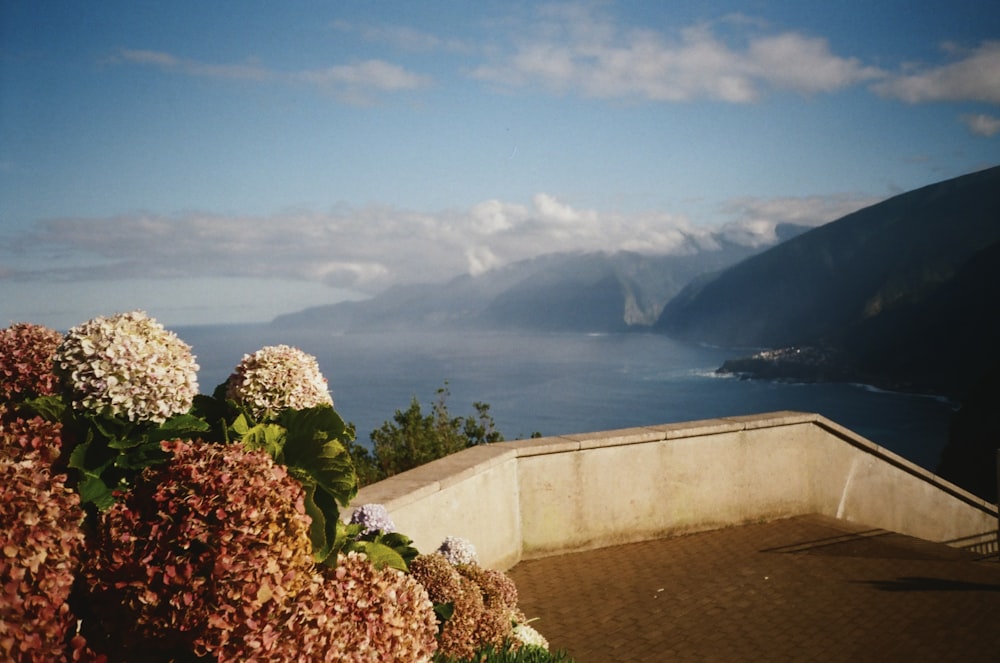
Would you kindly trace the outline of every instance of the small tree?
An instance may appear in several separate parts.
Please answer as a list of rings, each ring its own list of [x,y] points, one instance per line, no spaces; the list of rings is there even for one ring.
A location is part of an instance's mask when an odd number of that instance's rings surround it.
[[[437,392],[437,398],[430,413],[425,414],[415,396],[406,411],[396,410],[392,421],[387,421],[369,435],[374,446],[371,452],[357,443],[349,447],[362,486],[380,480],[472,446],[504,441],[504,436],[495,428],[495,422],[489,413],[490,405],[480,402],[474,402],[475,415],[464,417],[452,417],[447,407],[447,398],[451,395],[446,382]]]

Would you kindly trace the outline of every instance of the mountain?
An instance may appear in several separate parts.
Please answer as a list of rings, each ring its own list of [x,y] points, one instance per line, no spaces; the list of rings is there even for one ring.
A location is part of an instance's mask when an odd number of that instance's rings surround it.
[[[991,357],[996,357],[1000,330],[996,305],[1000,298],[1000,166],[901,194],[798,236],[711,277],[693,281],[666,306],[654,328],[677,337],[732,347],[820,347],[823,351],[807,355],[810,361],[824,363],[816,357],[835,357],[836,369],[889,386],[960,395]],[[794,353],[780,353],[777,358],[793,366]]]
[[[942,452],[936,474],[964,488],[988,501],[996,503],[1000,494],[997,489],[998,472],[996,468],[998,441],[1000,437],[1000,419],[996,415],[996,405],[1000,400],[1000,382],[995,377],[1000,371],[1000,361],[988,368],[981,380],[972,387],[964,399],[961,407],[951,418],[948,441]]]
[[[337,331],[456,328],[605,332],[652,326],[666,303],[692,279],[705,272],[716,272],[764,249],[731,242],[718,235],[707,241],[688,238],[680,255],[650,256],[632,252],[555,253],[521,261],[476,276],[462,275],[445,283],[396,286],[368,300],[343,302],[280,316],[271,323],[276,326],[321,326]],[[776,230],[779,238],[793,237],[805,231],[801,226],[783,225]]]

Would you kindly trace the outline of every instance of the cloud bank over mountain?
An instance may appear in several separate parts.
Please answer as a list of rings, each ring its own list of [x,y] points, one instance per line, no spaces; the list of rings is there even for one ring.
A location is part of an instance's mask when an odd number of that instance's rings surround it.
[[[696,225],[684,216],[660,212],[626,213],[577,208],[546,193],[537,193],[527,204],[488,199],[468,209],[429,213],[377,205],[362,207],[341,206],[326,212],[292,211],[265,216],[231,216],[201,213],[165,214],[127,214],[105,218],[64,218],[39,221],[31,231],[13,237],[6,250],[7,279],[18,281],[70,281],[196,277],[258,277],[312,282],[371,294],[398,283],[441,281],[462,273],[476,274],[523,259],[554,252],[627,250],[656,256],[689,252],[691,243],[712,250],[716,233],[736,243],[754,247],[774,243],[776,224],[820,225],[875,201],[851,196],[733,200],[721,211],[729,220],[719,227]]]

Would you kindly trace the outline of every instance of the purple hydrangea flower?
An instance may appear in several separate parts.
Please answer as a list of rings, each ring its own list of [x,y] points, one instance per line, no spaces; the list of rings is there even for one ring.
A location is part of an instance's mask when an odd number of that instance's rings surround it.
[[[362,532],[363,535],[371,534],[380,531],[384,534],[392,533],[396,531],[396,527],[385,507],[380,504],[366,504],[357,508],[353,513],[351,519],[351,524],[361,524],[364,528]]]
[[[448,536],[442,543],[436,552],[440,553],[454,566],[477,563],[477,554],[475,548],[472,543],[465,539],[458,537]]]

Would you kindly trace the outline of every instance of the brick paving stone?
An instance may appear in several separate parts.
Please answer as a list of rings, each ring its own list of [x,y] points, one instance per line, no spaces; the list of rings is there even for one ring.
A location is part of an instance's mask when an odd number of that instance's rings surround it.
[[[1000,661],[1000,564],[946,546],[820,516],[802,517],[520,562],[508,572],[518,586],[520,607],[555,649],[566,649],[578,663],[649,661],[933,661]]]

